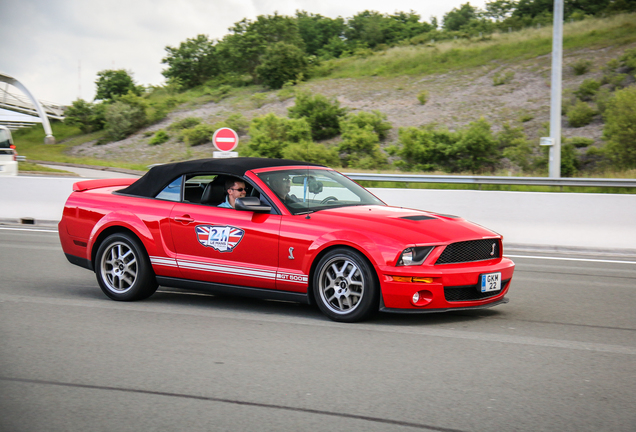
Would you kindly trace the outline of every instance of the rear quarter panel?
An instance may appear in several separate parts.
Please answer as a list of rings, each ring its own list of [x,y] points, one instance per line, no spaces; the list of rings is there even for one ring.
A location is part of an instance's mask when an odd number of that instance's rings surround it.
[[[111,187],[77,192],[73,192],[66,202],[59,228],[60,239],[65,253],[83,258],[92,261],[95,253],[105,235],[119,229],[129,230],[140,239],[149,256],[174,257],[174,246],[170,235],[169,214],[175,203],[151,198],[135,197],[113,194],[122,187]],[[173,277],[179,274],[168,274]]]

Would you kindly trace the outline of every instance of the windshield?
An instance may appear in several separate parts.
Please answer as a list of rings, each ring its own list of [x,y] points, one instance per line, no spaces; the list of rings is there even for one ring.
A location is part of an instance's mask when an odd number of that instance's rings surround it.
[[[365,189],[336,171],[313,169],[294,169],[286,170],[269,171],[258,175],[281,200],[292,214],[298,214],[336,207],[364,205],[385,205],[382,201],[375,197]]]
[[[0,128],[0,148],[10,148],[10,147],[12,143],[11,135],[8,129]]]

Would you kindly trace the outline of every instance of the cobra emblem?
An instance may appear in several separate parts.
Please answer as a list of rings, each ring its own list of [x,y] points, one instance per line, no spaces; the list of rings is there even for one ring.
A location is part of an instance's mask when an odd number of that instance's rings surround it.
[[[295,259],[293,255],[294,248],[292,247],[290,247],[288,251],[289,251],[289,254],[288,259],[292,260]]]
[[[495,249],[496,243],[493,243],[492,246],[492,250],[490,254],[492,256],[494,256],[495,252]]]

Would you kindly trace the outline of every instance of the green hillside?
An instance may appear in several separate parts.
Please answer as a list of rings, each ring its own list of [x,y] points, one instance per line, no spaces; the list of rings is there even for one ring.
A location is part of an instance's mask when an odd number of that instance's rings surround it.
[[[78,101],[68,110],[66,124],[53,124],[58,144],[43,146],[43,133],[36,128],[14,133],[19,152],[30,159],[110,165],[141,169],[148,164],[212,156],[211,134],[220,126],[230,126],[241,135],[240,154],[250,156],[291,157],[353,170],[467,173],[491,173],[503,175],[546,175],[547,157],[538,144],[539,137],[546,136],[549,119],[551,28],[542,21],[529,27],[505,30],[503,26],[478,31],[474,20],[472,31],[430,31],[388,44],[359,44],[337,57],[310,55],[305,71],[275,89],[246,72],[217,74],[190,89],[175,77],[164,86],[144,88],[117,71],[103,71],[98,78],[98,92],[100,81],[124,85],[128,94],[102,94],[102,102],[92,103]],[[636,137],[622,127],[636,112],[635,74],[636,66],[636,15],[620,14],[606,17],[575,17],[564,24],[563,175],[636,177]],[[223,49],[224,39],[213,46]]]

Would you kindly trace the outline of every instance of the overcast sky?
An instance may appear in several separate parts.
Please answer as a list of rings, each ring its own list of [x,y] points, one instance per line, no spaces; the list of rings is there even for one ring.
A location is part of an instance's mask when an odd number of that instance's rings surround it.
[[[146,85],[158,85],[164,83],[161,60],[165,55],[165,46],[178,46],[181,42],[203,33],[213,38],[222,38],[232,24],[244,18],[255,19],[257,15],[278,13],[292,16],[297,9],[333,18],[339,16],[346,18],[364,10],[374,10],[384,13],[415,10],[426,22],[434,15],[441,21],[443,15],[467,0],[390,0],[324,0],[320,1],[300,0],[56,0],[0,0],[0,71],[21,81],[38,99],[67,105],[79,97],[89,101],[94,98],[96,72],[107,69],[125,69],[131,72],[136,83]],[[485,0],[471,1],[472,6],[483,7]]]

